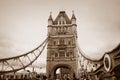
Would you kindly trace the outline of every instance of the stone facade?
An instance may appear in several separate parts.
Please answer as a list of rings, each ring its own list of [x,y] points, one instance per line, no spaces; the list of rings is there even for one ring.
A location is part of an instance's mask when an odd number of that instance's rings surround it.
[[[77,30],[76,19],[74,14],[73,12],[72,16],[70,20],[66,13],[65,11],[60,11],[58,15],[54,21],[51,14],[48,20],[48,37],[47,54],[47,69],[46,67],[47,75],[48,79],[50,79],[54,80],[55,75],[55,71],[59,68],[66,68],[70,70],[70,74],[72,75],[76,75],[77,77],[78,67],[78,58],[77,41]]]

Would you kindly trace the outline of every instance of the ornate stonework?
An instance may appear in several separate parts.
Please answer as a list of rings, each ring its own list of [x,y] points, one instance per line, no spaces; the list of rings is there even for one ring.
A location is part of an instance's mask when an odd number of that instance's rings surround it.
[[[78,68],[78,51],[76,45],[77,47],[77,30],[76,19],[74,15],[75,14],[72,14],[72,18],[70,20],[66,13],[65,11],[60,11],[58,15],[54,21],[51,14],[48,20],[48,37],[47,54],[47,75],[48,79],[50,79],[54,80],[55,78],[55,71],[59,68],[61,68],[60,72],[62,73],[61,77],[65,76],[63,75],[64,73],[69,74],[72,76],[74,75],[77,76]]]

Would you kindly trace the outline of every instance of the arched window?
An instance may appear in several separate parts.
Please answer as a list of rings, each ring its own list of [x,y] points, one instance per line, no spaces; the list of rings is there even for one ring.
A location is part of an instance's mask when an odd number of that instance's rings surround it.
[[[64,20],[63,23],[64,24],[65,24]]]
[[[68,41],[68,45],[71,45],[71,41]]]
[[[53,45],[56,45],[56,41],[53,41]]]
[[[73,57],[73,53],[74,52],[70,51],[66,53],[66,57]]]
[[[66,26],[65,28],[64,26],[64,33],[67,29]]]
[[[65,53],[66,52],[63,51],[59,52],[59,57],[65,57]]]
[[[61,25],[66,24],[66,20],[65,19],[62,15],[58,21],[58,25]]]
[[[55,57],[54,52],[55,51],[51,52],[51,57]]]
[[[63,24],[61,23],[63,22],[59,21],[59,25]]]
[[[56,56],[54,57],[58,57],[58,53],[53,54]]]
[[[66,57],[69,57],[70,56],[68,51],[66,54]]]
[[[63,45],[65,43],[64,39],[60,39],[60,42],[59,40],[60,45]]]
[[[72,51],[69,53],[70,57],[73,57],[73,52]]]
[[[62,31],[61,27],[58,27],[58,33],[61,33]]]

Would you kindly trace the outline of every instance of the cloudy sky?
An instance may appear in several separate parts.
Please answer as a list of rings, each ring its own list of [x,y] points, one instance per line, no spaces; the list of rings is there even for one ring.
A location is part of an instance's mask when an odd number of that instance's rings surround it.
[[[111,50],[117,46],[120,42],[120,0],[0,0],[0,56],[1,58],[13,56],[22,54],[27,52],[33,49],[43,42],[44,40],[47,36],[47,27],[48,23],[47,22],[50,12],[52,12],[52,15],[54,19],[55,19],[58,14],[60,10],[65,10],[69,17],[71,18],[72,12],[73,9],[77,20],[78,41],[78,42],[81,49],[84,53],[92,58],[97,58],[95,59],[101,58],[102,55],[106,52]],[[41,56],[45,56],[40,59],[44,58],[43,60],[45,61],[46,54],[46,50]]]

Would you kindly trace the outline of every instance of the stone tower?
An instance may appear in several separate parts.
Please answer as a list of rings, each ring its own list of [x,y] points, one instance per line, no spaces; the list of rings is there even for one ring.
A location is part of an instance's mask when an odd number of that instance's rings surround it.
[[[54,80],[56,77],[56,73],[55,73],[58,68],[60,68],[61,75],[60,73],[59,77],[64,79],[65,75],[69,74],[71,77],[76,76],[77,78],[78,72],[78,58],[77,41],[77,31],[76,18],[73,12],[71,19],[68,17],[65,11],[60,11],[58,15],[54,21],[53,19],[51,13],[48,20],[48,37],[47,54],[47,65],[46,70],[47,68],[46,72],[47,70],[47,76],[49,80]]]

